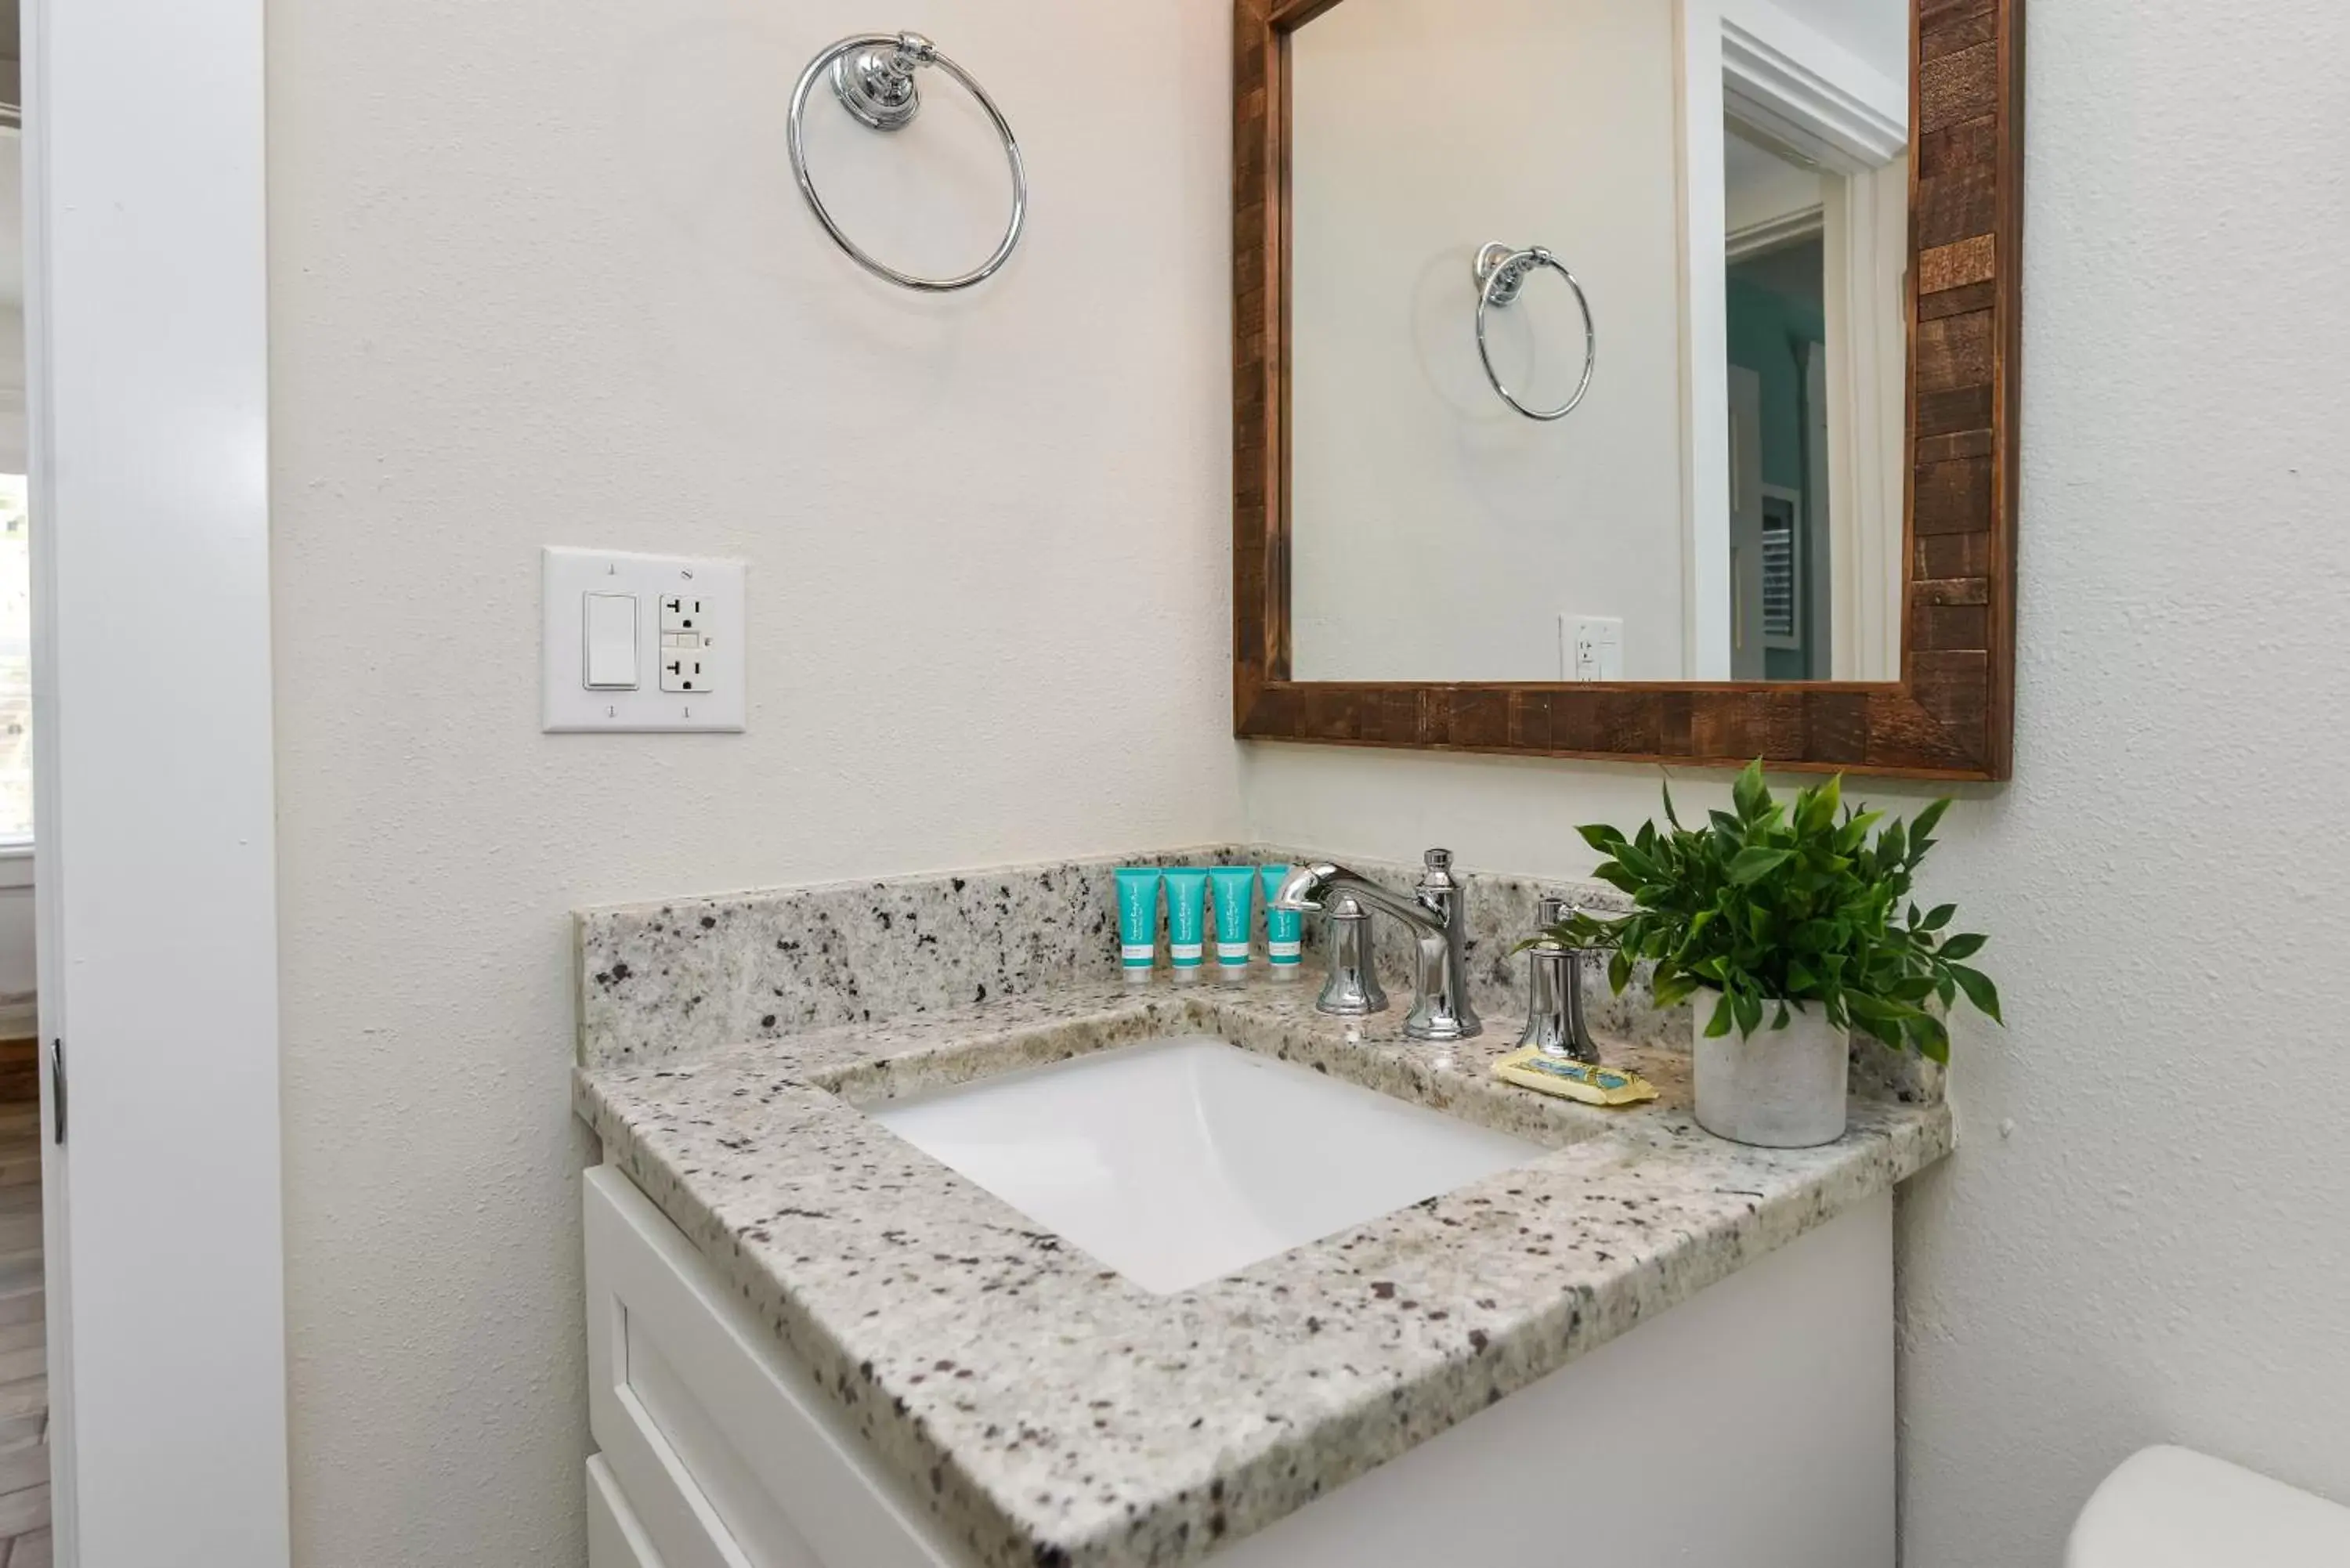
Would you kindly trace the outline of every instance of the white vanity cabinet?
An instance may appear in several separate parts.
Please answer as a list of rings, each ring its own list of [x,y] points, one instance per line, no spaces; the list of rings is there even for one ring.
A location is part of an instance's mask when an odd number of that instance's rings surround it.
[[[588,1462],[591,1568],[946,1568],[964,1563],[933,1531],[907,1487],[881,1469],[803,1370],[686,1239],[626,1177],[608,1165],[588,1170],[584,1179],[591,1437],[599,1452]]]
[[[1617,1568],[1882,1568],[1895,1557],[1894,1361],[1889,1194],[1880,1194],[1478,1415],[1209,1558],[1219,1568],[1551,1568],[1569,1559]],[[585,1208],[593,1457],[587,1464],[591,1568],[972,1568],[973,1560],[929,1517],[912,1478],[891,1474],[681,1231],[614,1167],[587,1173]]]

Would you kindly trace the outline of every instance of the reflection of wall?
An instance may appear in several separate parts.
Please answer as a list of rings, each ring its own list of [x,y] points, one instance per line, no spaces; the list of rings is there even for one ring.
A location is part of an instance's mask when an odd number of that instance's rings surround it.
[[[2003,982],[2010,1029],[1961,1020],[1952,1091],[1961,1127],[1958,1155],[1905,1189],[1898,1218],[1904,1563],[1918,1568],[2059,1563],[2069,1521],[2100,1476],[2141,1444],[2184,1441],[2350,1502],[2342,1391],[2350,1385],[2341,1147],[2350,1057],[2326,1004],[2350,931],[2350,858],[2336,827],[2350,763],[2342,598],[2350,576],[2342,343],[2350,337],[2350,294],[2340,286],[2338,200],[2310,200],[2309,171],[2334,167],[2334,130],[2312,105],[2338,101],[2350,6],[2300,6],[2292,31],[2212,27],[2208,9],[2072,0],[2032,8],[2022,278],[2019,674],[2015,782],[1962,789],[1925,883],[1996,939],[1982,961]],[[1578,876],[1592,863],[1571,824],[1642,821],[1657,811],[1657,769],[1262,745],[1247,776],[1252,835],[1300,848],[1400,858],[1449,841],[1466,865]],[[1679,770],[1673,784],[1683,814],[1724,801],[1724,775]],[[1909,810],[1935,785],[1848,780],[1847,795]],[[2199,308],[2181,308],[2181,280],[2220,280]]]
[[[1822,248],[1817,241],[1789,247],[1730,267],[1728,296],[1729,363],[1754,370],[1762,383],[1760,441],[1762,483],[1804,493],[1808,507],[1805,375],[1801,346],[1824,342],[1825,329],[1820,291]],[[1804,680],[1814,675],[1804,649],[1769,649],[1763,651],[1763,676],[1773,680]],[[1827,555],[1825,539],[1814,539],[1805,557],[1810,579],[1804,598],[1815,633],[1823,618],[1822,577]],[[1814,634],[1806,646],[1825,655],[1825,640]]]
[[[1295,37],[1294,532],[1295,673],[1302,679],[1558,679],[1561,612],[1623,617],[1629,677],[1677,679],[1682,654],[1679,306],[1672,7],[1661,0],[1355,0],[1309,23]],[[1600,368],[1586,402],[1565,422],[1537,425],[1508,410],[1487,387],[1473,348],[1471,255],[1492,239],[1555,249],[1590,290],[1600,337]],[[1582,325],[1561,282],[1536,277],[1518,308],[1494,316],[1495,361],[1528,401],[1561,402],[1582,365]]]

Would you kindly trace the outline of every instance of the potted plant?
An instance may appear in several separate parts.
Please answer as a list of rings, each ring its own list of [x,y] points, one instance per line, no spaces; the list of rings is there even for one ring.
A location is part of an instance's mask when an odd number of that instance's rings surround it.
[[[1924,911],[1909,898],[1914,877],[1950,800],[1933,802],[1908,825],[1843,805],[1841,774],[1782,805],[1765,786],[1759,759],[1737,777],[1731,811],[1713,811],[1705,827],[1684,826],[1665,787],[1666,828],[1650,822],[1630,838],[1605,825],[1580,828],[1585,840],[1607,857],[1596,875],[1633,897],[1637,912],[1610,919],[1579,912],[1547,934],[1573,945],[1610,949],[1609,983],[1620,994],[1642,961],[1654,964],[1650,984],[1660,1007],[1694,1001],[1696,1116],[1708,1130],[1738,1142],[1794,1148],[1833,1141],[1845,1131],[1848,1036],[1856,1033],[1944,1064],[1950,1043],[1943,1018],[1960,996],[1996,1022],[2001,1009],[1993,981],[1966,963],[1987,940],[1976,934],[1945,934],[1956,910],[1948,903]]]

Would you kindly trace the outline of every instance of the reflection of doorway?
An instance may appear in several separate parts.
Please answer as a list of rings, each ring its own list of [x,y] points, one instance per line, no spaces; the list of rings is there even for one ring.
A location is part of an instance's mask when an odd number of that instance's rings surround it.
[[[1815,679],[1887,680],[1898,675],[1907,343],[1908,31],[1898,8],[1796,6],[1787,0],[1679,0],[1683,38],[1682,151],[1687,208],[1687,593],[1689,670],[1700,680],[1738,675],[1730,613],[1745,602],[1732,589],[1729,398],[1720,366],[1759,361],[1729,354],[1724,313],[1733,271],[1801,240],[1817,244],[1824,320],[1798,336],[1804,431],[1825,420],[1825,433],[1787,486],[1802,490],[1812,552],[1814,619],[1803,658]],[[1815,381],[1807,355],[1824,360]]]

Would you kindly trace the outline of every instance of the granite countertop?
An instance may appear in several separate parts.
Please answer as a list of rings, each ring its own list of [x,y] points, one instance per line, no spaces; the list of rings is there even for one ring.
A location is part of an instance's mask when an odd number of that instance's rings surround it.
[[[1607,1046],[1663,1091],[1655,1105],[1604,1111],[1499,1084],[1487,1069],[1516,1039],[1519,1020],[1491,1016],[1480,1039],[1450,1046],[1403,1042],[1400,1009],[1362,1024],[1315,1014],[1311,986],[1258,981],[1248,987],[1138,988],[1095,981],[887,1023],[842,1026],[694,1055],[579,1069],[574,1103],[621,1168],[724,1274],[977,1560],[990,1566],[1180,1564],[1265,1525],[1443,1430],[1942,1157],[1953,1145],[1947,1106],[1856,1097],[1846,1137],[1819,1150],[1766,1151],[1714,1139],[1693,1123],[1687,1054],[1651,1046]],[[1202,1033],[1544,1144],[1540,1159],[1172,1296],[1149,1294],[870,1120],[858,1106],[1143,1039]]]

